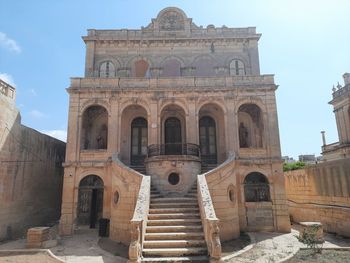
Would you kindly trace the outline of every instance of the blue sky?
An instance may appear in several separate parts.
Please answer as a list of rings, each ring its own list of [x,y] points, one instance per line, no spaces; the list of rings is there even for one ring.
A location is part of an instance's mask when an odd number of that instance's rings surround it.
[[[148,25],[151,19],[156,17],[159,11],[168,6],[180,7],[198,25],[206,26],[211,23],[217,26],[239,27],[256,26],[258,32],[263,34],[259,43],[261,74],[275,74],[275,80],[278,85],[277,98],[282,154],[296,157],[300,154],[319,154],[321,145],[320,130],[325,130],[328,143],[337,141],[338,139],[332,108],[328,103],[331,98],[331,87],[339,81],[343,85],[342,74],[350,71],[350,0],[261,0],[176,1],[158,0],[143,1],[123,0],[101,0],[97,1],[77,0],[51,0],[11,1],[0,0],[1,13],[0,20],[0,78],[13,82],[17,89],[17,105],[21,112],[22,123],[37,130],[58,136],[64,136],[67,126],[68,95],[65,90],[69,85],[69,77],[83,76],[84,66],[85,47],[81,38],[89,28],[103,29],[138,28]]]

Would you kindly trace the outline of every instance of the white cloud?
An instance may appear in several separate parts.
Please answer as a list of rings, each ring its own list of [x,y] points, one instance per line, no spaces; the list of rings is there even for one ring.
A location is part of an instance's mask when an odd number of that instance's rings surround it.
[[[0,71],[0,79],[1,79],[7,83],[15,87],[17,85],[15,85],[13,77],[9,74],[5,73],[1,73]]]
[[[66,142],[67,135],[67,131],[65,130],[43,130],[45,131],[40,131],[43,133],[50,136],[60,140]]]
[[[21,53],[21,49],[19,45],[18,45],[16,41],[8,37],[5,33],[1,32],[0,33],[0,46],[11,51],[13,51],[17,53]]]
[[[36,119],[40,119],[46,116],[45,114],[39,111],[34,109],[35,110],[32,110],[29,112],[28,113],[29,116]]]
[[[30,89],[29,92],[32,96],[36,97],[37,96],[37,92],[33,89]]]

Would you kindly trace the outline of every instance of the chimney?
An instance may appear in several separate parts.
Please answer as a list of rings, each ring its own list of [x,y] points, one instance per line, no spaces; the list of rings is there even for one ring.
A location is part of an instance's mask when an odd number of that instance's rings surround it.
[[[344,81],[344,85],[350,84],[350,73],[347,73],[343,74]]]
[[[327,145],[326,144],[325,131],[321,131],[322,137],[323,146]]]

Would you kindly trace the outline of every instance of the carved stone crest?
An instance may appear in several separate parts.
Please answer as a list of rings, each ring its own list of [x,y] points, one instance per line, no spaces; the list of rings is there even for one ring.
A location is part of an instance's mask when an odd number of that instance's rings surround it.
[[[179,13],[174,11],[167,11],[169,12],[165,12],[160,18],[159,25],[160,23],[160,29],[163,30],[171,31],[172,30],[183,30],[184,28],[184,20],[183,16]]]

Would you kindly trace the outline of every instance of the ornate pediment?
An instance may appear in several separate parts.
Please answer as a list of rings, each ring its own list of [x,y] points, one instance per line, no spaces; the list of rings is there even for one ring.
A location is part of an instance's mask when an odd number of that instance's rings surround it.
[[[170,32],[176,32],[181,34],[181,30],[183,32],[189,31],[186,33],[189,33],[191,27],[196,27],[193,22],[192,24],[192,18],[187,18],[186,14],[180,9],[175,7],[169,7],[160,11],[157,17],[158,18],[152,19],[151,23],[145,28],[142,29],[147,30],[151,30],[155,32],[163,32],[173,34]]]
[[[161,30],[165,30],[169,31],[174,30],[184,30],[185,26],[184,25],[185,19],[181,13],[176,10],[170,10],[165,12],[158,18],[159,24],[160,31]]]

